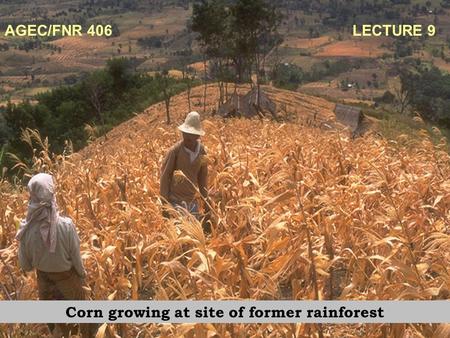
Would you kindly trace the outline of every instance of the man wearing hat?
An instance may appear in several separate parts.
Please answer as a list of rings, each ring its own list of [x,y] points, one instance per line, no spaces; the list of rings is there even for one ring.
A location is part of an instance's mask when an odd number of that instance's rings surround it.
[[[183,124],[178,127],[182,134],[183,140],[174,145],[168,152],[165,157],[161,168],[160,189],[160,193],[165,203],[170,203],[173,207],[185,209],[193,215],[199,218],[199,205],[196,198],[197,188],[200,193],[206,202],[208,197],[207,182],[207,176],[208,172],[205,147],[200,143],[200,137],[206,133],[201,128],[200,115],[196,112],[191,112],[187,115]],[[208,203],[205,203],[205,213],[209,211]]]

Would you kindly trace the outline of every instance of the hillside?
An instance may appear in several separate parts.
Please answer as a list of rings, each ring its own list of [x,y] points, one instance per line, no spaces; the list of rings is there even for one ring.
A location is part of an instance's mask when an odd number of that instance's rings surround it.
[[[34,100],[35,94],[80,81],[84,73],[101,69],[108,59],[123,57],[131,59],[135,68],[143,72],[153,72],[165,69],[175,69],[179,70],[202,59],[202,52],[189,25],[193,11],[193,2],[185,0],[167,1],[152,0],[102,1],[63,1],[57,2],[46,0],[35,1],[23,0],[18,3],[14,1],[0,1],[0,105],[6,105],[9,100],[16,103],[26,99]],[[289,63],[297,66],[313,77],[298,84],[306,87],[315,95],[323,93],[323,87],[328,85],[327,96],[365,101],[381,95],[390,88],[394,76],[388,75],[399,58],[416,57],[447,72],[450,68],[449,39],[446,33],[450,28],[450,14],[448,1],[400,1],[392,0],[385,2],[369,2],[357,3],[334,1],[275,1],[283,17],[279,30],[284,41],[267,61],[266,71],[269,75],[277,63]],[[418,40],[399,41],[391,37],[370,37],[361,38],[352,36],[351,28],[353,23],[372,23],[413,22],[426,26],[435,25],[437,34]],[[6,36],[6,27],[10,24],[29,23],[34,21],[47,24],[81,24],[85,34],[81,37],[53,36],[36,39]],[[103,27],[109,25],[114,28],[114,35],[96,33],[93,37],[86,34],[91,25]],[[358,63],[336,72],[327,68],[342,59],[351,64],[359,59]],[[351,89],[338,85],[343,81],[354,85]]]
[[[183,93],[171,99],[171,118],[173,121],[173,126],[168,128],[165,124],[166,114],[164,102],[151,106],[141,114],[115,128],[107,134],[106,139],[103,137],[99,139],[93,144],[87,147],[79,153],[83,158],[91,156],[92,151],[98,151],[103,152],[107,149],[117,152],[118,142],[125,151],[130,139],[135,142],[138,135],[143,137],[153,135],[154,129],[164,128],[170,137],[165,144],[169,144],[177,139],[178,135],[173,131],[177,125],[181,124],[185,115],[188,111],[187,94]],[[277,105],[282,114],[301,124],[306,124],[313,120],[314,114],[317,113],[316,122],[318,126],[323,122],[334,123],[335,120],[333,111],[335,104],[324,99],[295,92],[278,89],[263,85],[263,89]],[[203,112],[203,85],[192,89],[191,98],[191,109]],[[213,110],[217,110],[218,94],[217,86],[209,85],[207,95],[206,109],[209,115]],[[245,93],[250,89],[250,85],[242,85],[237,88],[238,93]],[[219,121],[214,118],[208,118],[207,125],[214,124]],[[234,85],[230,84],[228,90],[230,96],[234,90]],[[151,127],[152,131],[146,130]]]
[[[423,134],[415,147],[407,147],[412,141],[403,135],[396,143],[371,134],[352,140],[341,129],[324,130],[306,121],[316,111],[318,115],[317,121],[332,121],[333,104],[323,99],[281,90],[266,89],[270,96],[298,118],[289,123],[241,119],[225,120],[205,115],[204,126],[206,134],[202,140],[208,151],[210,194],[213,202],[214,228],[211,238],[205,238],[198,223],[185,220],[179,225],[163,220],[158,199],[160,163],[166,151],[179,137],[176,127],[187,112],[186,93],[175,97],[171,106],[174,122],[169,127],[164,123],[165,111],[162,103],[150,107],[143,113],[116,128],[78,153],[51,167],[55,174],[58,187],[58,201],[61,212],[73,218],[78,228],[82,243],[81,248],[89,276],[87,280],[91,299],[316,299],[448,299],[450,284],[448,269],[450,261],[450,157]],[[0,299],[28,299],[37,297],[35,279],[21,274],[17,265],[14,223],[24,216],[27,201],[25,193],[12,193],[3,187],[0,191],[0,277]],[[301,324],[241,325],[148,324],[144,325],[109,325],[107,331],[110,335],[131,336],[183,336],[234,337],[245,331],[248,336],[305,336],[317,334],[318,326]],[[438,336],[445,325],[323,325],[322,329],[325,336],[400,336]],[[45,325],[2,325],[0,331],[24,335],[31,332],[45,335]],[[193,109],[201,110],[201,86],[193,89]],[[209,87],[208,112],[217,100],[217,88]]]

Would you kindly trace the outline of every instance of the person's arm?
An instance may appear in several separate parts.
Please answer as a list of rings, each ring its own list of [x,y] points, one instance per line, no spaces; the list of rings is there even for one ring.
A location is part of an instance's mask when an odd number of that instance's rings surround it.
[[[86,272],[81,258],[80,247],[80,240],[76,230],[75,226],[71,221],[71,227],[70,225],[71,230],[70,237],[70,255],[73,266],[76,271],[81,278],[85,278],[86,276]]]
[[[18,254],[19,264],[22,269],[24,272],[28,272],[32,270],[33,268],[31,261],[28,256],[25,245],[24,240],[21,240],[19,246]]]
[[[173,175],[175,169],[176,153],[176,149],[172,148],[167,154],[164,159],[161,169],[160,186],[160,194],[163,199],[163,203],[169,200],[170,185]]]

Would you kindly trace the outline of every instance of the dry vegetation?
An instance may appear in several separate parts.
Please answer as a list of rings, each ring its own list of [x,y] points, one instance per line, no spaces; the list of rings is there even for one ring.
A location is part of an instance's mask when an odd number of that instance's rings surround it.
[[[434,58],[433,61],[434,65],[444,71],[449,72],[450,72],[450,63],[448,63],[440,58]]]
[[[161,103],[110,132],[107,139],[98,139],[83,151],[66,158],[49,159],[44,151],[34,170],[50,170],[55,174],[58,186],[58,200],[61,212],[75,219],[82,241],[81,249],[89,277],[88,282],[90,299],[305,299],[403,300],[410,299],[448,299],[450,278],[448,268],[450,261],[450,174],[449,155],[433,144],[424,133],[413,147],[408,147],[413,142],[404,135],[394,142],[372,136],[351,140],[343,133],[335,130],[327,132],[299,124],[252,120],[223,120],[209,117],[203,122],[207,135],[202,139],[208,150],[210,193],[212,198],[214,227],[211,238],[205,238],[199,223],[185,219],[178,225],[163,219],[158,198],[159,167],[166,150],[179,138],[174,125],[166,126],[163,121],[164,109]],[[132,336],[241,337],[303,337],[317,334],[319,329],[327,336],[439,337],[449,328],[442,325],[329,325],[317,326],[301,324],[233,325],[197,324],[175,325],[148,324],[144,325],[108,325],[106,333],[111,335]],[[15,223],[25,215],[27,195],[2,184],[0,192],[0,255],[0,299],[33,299],[37,297],[34,277],[21,274],[17,265],[15,234]],[[327,118],[332,105],[323,100],[272,89],[269,94],[290,107],[297,105],[297,115],[314,109]],[[25,332],[46,333],[45,325],[1,325],[0,333]],[[176,124],[182,120],[187,108],[186,95],[174,98],[173,110]],[[194,108],[201,101],[202,87],[193,89]],[[217,97],[215,88],[209,88],[209,110]]]
[[[189,65],[187,66],[192,68],[200,74],[203,74],[205,70],[205,67],[204,62],[197,62]],[[208,65],[206,65],[206,68],[208,72]]]

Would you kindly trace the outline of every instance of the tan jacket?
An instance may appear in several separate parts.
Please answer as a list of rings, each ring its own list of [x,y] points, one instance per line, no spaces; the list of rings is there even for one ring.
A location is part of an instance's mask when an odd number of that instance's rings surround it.
[[[44,272],[62,272],[70,270],[73,266],[80,277],[84,278],[86,274],[80,254],[80,241],[75,226],[70,218],[60,217],[57,228],[57,242],[55,252],[51,253],[46,247],[43,242],[38,225],[27,230],[20,241],[18,256],[21,268],[25,271],[30,271],[35,268]]]
[[[200,144],[200,152],[196,159],[191,164],[189,154],[185,149],[181,140],[169,150],[163,161],[161,169],[160,188],[160,195],[169,202],[179,202],[184,201],[188,203],[192,202],[196,197],[197,188],[201,192],[206,190],[207,184],[207,167],[206,152],[202,144]],[[184,175],[176,172],[177,170],[181,171]]]

